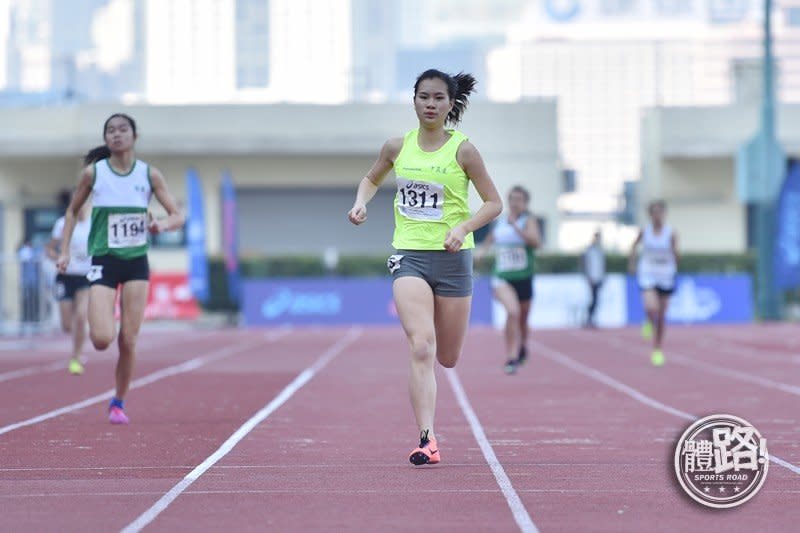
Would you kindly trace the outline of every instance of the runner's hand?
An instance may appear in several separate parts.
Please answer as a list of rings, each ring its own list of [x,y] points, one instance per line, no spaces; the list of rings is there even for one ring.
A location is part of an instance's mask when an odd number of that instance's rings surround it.
[[[162,232],[163,230],[160,221],[155,219],[152,215],[152,213],[148,211],[148,231],[154,235]]]
[[[359,225],[366,221],[367,217],[367,210],[365,205],[361,204],[355,204],[352,209],[348,213],[348,217],[349,221],[355,225]]]
[[[445,251],[456,252],[460,250],[466,237],[466,232],[462,226],[458,225],[447,232],[444,244]]]
[[[56,267],[59,273],[64,273],[70,261],[70,255],[68,251],[63,251],[59,256],[56,262]]]

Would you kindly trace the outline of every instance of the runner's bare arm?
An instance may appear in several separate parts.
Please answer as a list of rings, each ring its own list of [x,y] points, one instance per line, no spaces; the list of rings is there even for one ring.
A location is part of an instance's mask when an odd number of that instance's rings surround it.
[[[171,231],[182,227],[185,221],[185,216],[182,211],[178,208],[176,201],[169,190],[164,177],[160,170],[154,167],[150,167],[150,179],[153,192],[159,202],[167,212],[167,217],[160,219],[153,219],[148,223],[151,233],[159,233],[165,231]]]
[[[464,222],[467,232],[472,232],[489,223],[501,213],[503,206],[502,200],[486,168],[483,160],[477,148],[470,141],[465,141],[459,147],[457,154],[457,159],[483,201],[483,204],[471,218]]]
[[[632,245],[628,260],[628,271],[631,273],[635,272],[636,268],[636,261],[637,249],[643,237],[643,232],[640,230],[635,240]]]
[[[366,221],[367,215],[366,206],[376,193],[383,180],[393,166],[394,162],[402,147],[403,138],[391,138],[383,146],[377,160],[359,184],[355,201],[351,209],[348,213],[348,218],[353,224],[358,225]]]
[[[678,238],[677,233],[673,231],[671,239],[671,245],[676,264],[680,262],[680,253],[678,249]]]
[[[93,185],[95,175],[94,170],[94,165],[89,165],[84,168],[81,173],[78,185],[75,191],[65,214],[65,219],[62,237],[62,241],[67,243],[71,242],[72,237],[79,213],[84,204],[90,196]],[[60,251],[56,264],[58,271],[63,273],[66,269],[70,260],[69,246],[63,246]]]
[[[531,214],[527,219],[524,227],[521,231],[516,225],[513,225],[514,229],[518,232],[528,246],[535,248],[539,247],[541,243],[541,238],[538,221],[535,216]]]

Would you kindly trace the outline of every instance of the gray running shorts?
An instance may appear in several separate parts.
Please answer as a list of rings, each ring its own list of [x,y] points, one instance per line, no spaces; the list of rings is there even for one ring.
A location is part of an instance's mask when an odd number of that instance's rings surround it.
[[[421,278],[428,283],[435,295],[454,297],[472,296],[473,284],[473,258],[471,249],[465,249],[454,253],[442,250],[399,250],[387,260],[387,266],[395,279],[408,276]]]

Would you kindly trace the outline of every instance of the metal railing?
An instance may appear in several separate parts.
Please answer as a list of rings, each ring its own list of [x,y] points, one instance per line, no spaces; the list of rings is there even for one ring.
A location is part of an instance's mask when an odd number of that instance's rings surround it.
[[[27,249],[15,255],[0,254],[0,335],[9,336],[29,336],[55,332],[59,327],[58,322],[59,318],[58,307],[55,295],[55,281],[56,271],[54,263],[45,257],[42,251]]]

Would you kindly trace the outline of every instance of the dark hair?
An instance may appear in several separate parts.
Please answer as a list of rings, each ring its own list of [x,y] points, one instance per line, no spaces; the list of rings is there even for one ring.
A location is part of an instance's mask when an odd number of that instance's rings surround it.
[[[662,199],[657,199],[650,202],[647,209],[648,213],[652,213],[652,210],[657,207],[659,207],[663,209],[661,210],[666,210],[666,202]]]
[[[57,200],[60,211],[65,211],[69,205],[71,201],[72,191],[69,189],[63,189],[59,191],[57,196]]]
[[[518,193],[523,195],[526,203],[530,202],[530,195],[529,191],[525,188],[519,185],[514,185],[509,192],[509,195],[513,193]]]
[[[94,148],[90,149],[85,155],[83,159],[84,165],[87,166],[107,158],[111,157],[111,152],[109,148],[105,145],[99,145]]]
[[[469,96],[474,92],[477,82],[475,78],[470,74],[462,72],[452,76],[436,69],[428,69],[417,77],[414,87],[414,96],[416,97],[420,83],[424,80],[429,79],[440,79],[446,84],[449,98],[454,102],[453,107],[447,116],[446,122],[455,125],[459,123],[464,112],[469,102]]]
[[[115,113],[108,117],[104,124],[102,133],[105,140],[105,135],[108,124],[112,119],[117,118],[122,118],[128,121],[133,132],[135,138],[137,134],[136,128],[136,124],[133,118],[128,115],[124,113]]]

